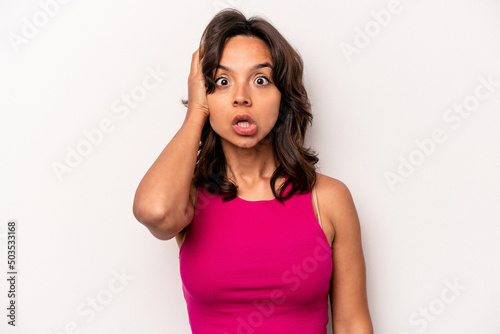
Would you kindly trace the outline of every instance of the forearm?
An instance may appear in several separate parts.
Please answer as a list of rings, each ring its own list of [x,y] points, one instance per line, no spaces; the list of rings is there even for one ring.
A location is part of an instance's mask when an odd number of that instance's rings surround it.
[[[189,198],[189,191],[197,156],[202,129],[206,119],[201,114],[188,112],[182,126],[167,145],[147,172],[141,181],[137,189],[134,200],[134,214],[139,221],[146,225],[157,226],[162,224],[164,219],[169,215],[178,216],[182,215],[186,209]]]
[[[371,321],[369,314],[363,314],[351,319],[346,320],[342,321],[333,321],[332,326],[333,334],[373,334],[373,329]]]

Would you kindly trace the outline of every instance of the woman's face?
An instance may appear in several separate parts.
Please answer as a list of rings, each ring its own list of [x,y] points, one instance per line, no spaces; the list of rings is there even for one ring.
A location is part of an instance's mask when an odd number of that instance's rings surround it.
[[[274,79],[271,75],[272,69],[268,66],[273,66],[271,54],[268,46],[259,38],[243,36],[235,36],[226,40],[219,67],[215,73],[216,88],[212,94],[206,95],[210,114],[210,123],[213,129],[221,138],[224,146],[225,141],[242,148],[249,148],[254,146],[270,133],[278,118],[281,98],[281,93],[274,84]],[[236,115],[245,115],[250,116],[254,124],[242,123],[234,124]]]

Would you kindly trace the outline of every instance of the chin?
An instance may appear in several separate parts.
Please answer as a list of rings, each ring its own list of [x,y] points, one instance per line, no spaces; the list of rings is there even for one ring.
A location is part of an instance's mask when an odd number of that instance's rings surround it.
[[[264,146],[271,145],[272,145],[272,137],[269,135],[267,135],[262,138],[258,138],[257,136],[248,137],[244,138],[238,138],[233,140],[229,140],[225,139],[224,140],[229,143],[236,147],[246,149],[257,147],[257,149],[261,148],[261,150]]]
[[[225,140],[235,146],[243,148],[249,148],[253,147],[259,142],[256,137],[245,137],[243,138],[236,138],[236,139],[231,141],[227,140]]]

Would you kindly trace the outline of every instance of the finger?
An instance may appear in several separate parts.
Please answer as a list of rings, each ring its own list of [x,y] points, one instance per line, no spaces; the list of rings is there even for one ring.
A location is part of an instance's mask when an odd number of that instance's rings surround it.
[[[203,54],[204,53],[204,49],[205,43],[204,41],[200,46],[198,50],[199,50],[199,54]]]
[[[196,74],[198,69],[199,57],[199,49],[198,49],[193,53],[192,57],[191,68],[191,72],[192,74]]]

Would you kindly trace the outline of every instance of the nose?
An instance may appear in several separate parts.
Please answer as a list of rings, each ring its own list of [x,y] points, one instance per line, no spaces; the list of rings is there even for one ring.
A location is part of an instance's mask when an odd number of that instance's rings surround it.
[[[243,105],[244,106],[249,106],[252,104],[250,96],[247,89],[244,85],[240,85],[236,87],[233,99],[233,106]]]

